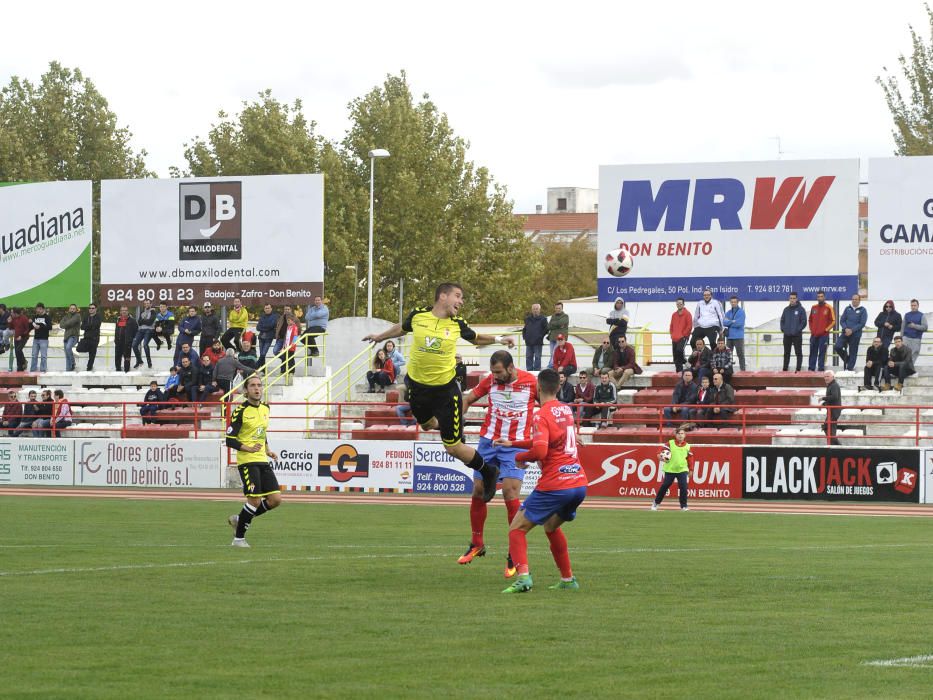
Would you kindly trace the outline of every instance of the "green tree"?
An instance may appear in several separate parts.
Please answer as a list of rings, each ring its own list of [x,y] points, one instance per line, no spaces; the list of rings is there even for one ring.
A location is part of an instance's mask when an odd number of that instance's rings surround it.
[[[99,214],[100,180],[149,177],[153,175],[145,166],[146,151],[134,152],[130,144],[132,136],[128,128],[118,126],[118,120],[105,98],[79,69],[69,69],[53,61],[37,83],[14,76],[0,92],[0,181],[92,180],[94,184],[93,257],[93,277],[96,297],[99,281],[100,219]]]
[[[467,296],[466,314],[478,322],[514,321],[530,302],[530,283],[539,270],[538,253],[525,238],[503,187],[494,182],[488,170],[466,159],[467,141],[456,135],[447,118],[425,94],[418,102],[414,99],[404,73],[387,76],[384,83],[349,104],[351,125],[342,145],[355,162],[358,181],[369,184],[370,149],[386,148],[392,155],[377,162],[375,182],[374,287],[374,315],[390,319],[398,317],[400,280],[404,278],[406,311],[416,303],[432,302],[434,288],[440,281],[453,280],[463,283]],[[361,250],[361,264],[366,265],[366,245]]]
[[[883,91],[886,102],[894,122],[893,136],[895,141],[897,155],[933,155],[933,12],[927,3],[925,7],[930,30],[930,37],[922,37],[911,25],[910,29],[912,50],[909,55],[900,54],[898,60],[904,83],[904,93],[900,80],[885,67],[884,74],[876,79]]]
[[[324,252],[326,291],[333,316],[349,315],[352,310],[354,275],[345,267],[359,261],[360,250],[366,251],[365,237],[367,192],[359,181],[355,166],[348,160],[342,150],[316,133],[316,124],[305,117],[301,101],[297,100],[291,105],[279,102],[268,90],[260,93],[257,100],[243,103],[243,109],[235,117],[219,111],[218,120],[209,131],[206,140],[198,137],[185,147],[186,170],[172,169],[173,176],[211,177],[211,176],[321,173],[325,175]],[[281,251],[285,254],[316,255],[318,251]],[[365,277],[365,265],[358,269]]]
[[[535,279],[533,286],[536,301],[542,304],[544,309],[549,309],[551,304],[559,300],[596,295],[596,251],[590,244],[584,235],[571,242],[545,241],[541,244],[541,272]]]

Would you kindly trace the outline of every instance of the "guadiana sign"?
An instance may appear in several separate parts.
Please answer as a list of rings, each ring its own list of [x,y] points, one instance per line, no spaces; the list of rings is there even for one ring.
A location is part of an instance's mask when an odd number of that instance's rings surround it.
[[[0,188],[0,277],[3,281],[1,300],[9,306],[31,306],[40,301],[52,307],[89,303],[91,295],[92,247],[92,189],[90,180],[25,184],[9,183]]]

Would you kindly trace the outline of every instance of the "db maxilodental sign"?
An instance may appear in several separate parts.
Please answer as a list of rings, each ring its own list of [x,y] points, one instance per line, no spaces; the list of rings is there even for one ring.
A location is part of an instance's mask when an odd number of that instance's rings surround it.
[[[858,160],[841,160],[600,166],[597,274],[599,301],[611,301],[619,295],[627,301],[669,301],[681,296],[696,299],[707,285],[721,299],[735,294],[745,300],[783,300],[794,290],[803,298],[812,298],[822,288],[829,298],[846,298],[857,291],[858,251]],[[632,270],[622,277],[611,276],[603,263],[608,252],[621,248],[627,249],[632,259]]]
[[[174,305],[212,301],[224,304],[239,296],[245,303],[306,304],[323,291],[323,176],[318,174],[178,179],[110,180],[101,182],[101,302],[106,306],[134,305],[144,301]]]
[[[0,188],[0,278],[4,282],[0,300],[10,306],[32,307],[39,301],[50,307],[62,307],[73,303],[85,306],[91,299],[92,234],[92,190],[90,181],[70,181],[27,184],[14,184]]]

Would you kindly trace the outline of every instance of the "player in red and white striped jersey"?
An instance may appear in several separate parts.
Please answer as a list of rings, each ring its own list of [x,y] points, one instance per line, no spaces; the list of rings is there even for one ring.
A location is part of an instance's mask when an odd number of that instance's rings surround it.
[[[464,396],[464,412],[481,397],[488,396],[488,405],[477,450],[486,462],[498,465],[500,482],[509,524],[520,506],[520,492],[525,470],[516,466],[515,459],[518,448],[497,446],[492,443],[497,439],[514,440],[525,440],[530,437],[532,413],[537,399],[537,381],[535,375],[516,367],[510,353],[504,350],[494,352],[490,359],[490,374]],[[485,555],[483,535],[488,506],[483,499],[482,479],[480,473],[475,473],[473,494],[470,507],[471,541],[466,553],[457,560],[461,564],[469,563],[476,557]],[[515,574],[515,568],[509,556],[504,575],[509,578]]]

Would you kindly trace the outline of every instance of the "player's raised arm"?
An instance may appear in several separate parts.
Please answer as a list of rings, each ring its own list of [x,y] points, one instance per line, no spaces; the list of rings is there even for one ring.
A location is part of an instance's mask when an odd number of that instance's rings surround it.
[[[483,346],[495,344],[502,344],[511,348],[515,346],[515,340],[510,336],[500,335],[476,334],[474,340],[473,338],[470,342],[477,346]]]
[[[368,334],[361,339],[365,342],[370,342],[374,344],[390,339],[399,337],[405,334],[402,324],[396,323],[384,332],[376,334]]]

